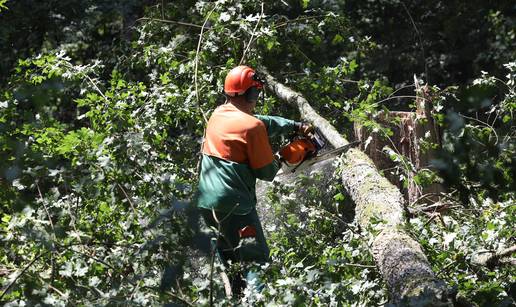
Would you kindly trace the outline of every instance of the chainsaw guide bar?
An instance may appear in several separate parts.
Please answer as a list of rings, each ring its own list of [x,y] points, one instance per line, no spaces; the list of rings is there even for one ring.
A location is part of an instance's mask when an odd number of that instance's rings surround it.
[[[296,173],[308,168],[313,165],[318,163],[329,159],[334,158],[347,151],[351,148],[361,143],[361,141],[355,141],[345,145],[322,153],[318,153],[314,156],[308,157],[304,160],[298,164],[294,165],[290,165],[282,160],[282,167],[280,171],[279,171],[277,175],[291,174]]]

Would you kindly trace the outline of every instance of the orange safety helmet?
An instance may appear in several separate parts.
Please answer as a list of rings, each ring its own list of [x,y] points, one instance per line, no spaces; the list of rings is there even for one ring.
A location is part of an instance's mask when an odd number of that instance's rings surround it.
[[[316,147],[312,142],[307,139],[296,139],[281,149],[279,153],[282,159],[292,165],[295,165],[302,162],[308,154],[310,154],[316,151]]]
[[[263,84],[261,81],[257,80],[255,70],[245,65],[241,65],[234,68],[230,70],[225,79],[224,92],[229,96],[233,97],[239,95],[243,95],[249,88],[254,87],[259,89],[263,88]]]

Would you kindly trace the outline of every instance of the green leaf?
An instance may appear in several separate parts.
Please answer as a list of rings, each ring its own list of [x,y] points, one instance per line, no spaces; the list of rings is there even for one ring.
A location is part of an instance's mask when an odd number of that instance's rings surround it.
[[[357,67],[358,69],[358,65],[355,59],[351,61],[349,65],[349,71],[350,73],[354,73],[356,69]]]
[[[169,77],[169,73],[167,72],[165,73],[160,75],[160,79],[163,85],[166,85],[170,83],[171,79]]]
[[[8,7],[4,4],[7,3],[8,0],[0,0],[0,13],[3,9],[4,10],[8,9]]]
[[[9,222],[11,219],[11,215],[5,214],[3,214],[2,219],[1,218],[2,222],[6,223],[10,223]]]
[[[333,39],[332,42],[333,45],[335,45],[343,41],[343,38],[340,34],[336,34]]]
[[[342,193],[340,193],[336,194],[333,198],[334,198],[334,200],[338,201],[342,201],[346,198],[345,197]]]
[[[106,202],[102,202],[99,207],[99,209],[102,213],[106,213],[106,214],[111,212],[112,211],[110,207]]]

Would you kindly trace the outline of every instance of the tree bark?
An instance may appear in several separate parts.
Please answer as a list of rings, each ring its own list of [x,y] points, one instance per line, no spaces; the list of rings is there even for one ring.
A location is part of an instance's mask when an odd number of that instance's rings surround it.
[[[403,214],[403,197],[398,189],[385,178],[380,175],[371,160],[364,153],[357,149],[350,149],[344,156],[344,166],[342,174],[342,181],[346,189],[356,205],[356,217],[361,227],[371,229],[374,236],[371,251],[378,267],[388,287],[391,299],[394,304],[425,306],[434,306],[449,305],[447,285],[436,277],[418,242],[411,238],[403,229],[405,222]],[[266,73],[267,86],[277,97],[294,105],[298,108],[302,118],[314,124],[335,148],[349,143],[334,127],[314,110],[303,96],[275,80],[270,74]]]

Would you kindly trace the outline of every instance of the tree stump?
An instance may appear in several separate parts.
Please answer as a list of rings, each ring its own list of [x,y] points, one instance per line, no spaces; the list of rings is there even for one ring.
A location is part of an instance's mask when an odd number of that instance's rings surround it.
[[[416,99],[417,111],[413,112],[394,111],[387,113],[381,113],[377,120],[382,126],[390,128],[394,134],[387,139],[378,133],[370,132],[359,124],[355,124],[354,131],[356,139],[362,141],[361,148],[373,161],[379,170],[384,173],[388,180],[399,188],[408,204],[412,204],[416,202],[433,203],[438,200],[437,195],[444,190],[441,185],[435,183],[422,188],[417,184],[414,178],[418,171],[425,169],[431,169],[431,161],[435,154],[435,150],[431,148],[424,148],[423,143],[433,143],[440,147],[441,141],[438,128],[433,119],[429,99],[424,96]],[[386,146],[405,158],[408,163],[401,161],[393,161],[385,151]],[[401,168],[402,172],[396,171]]]

